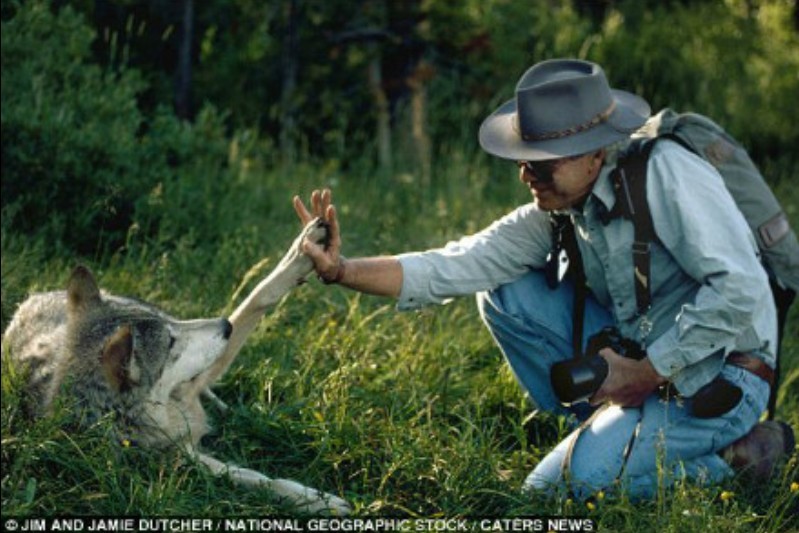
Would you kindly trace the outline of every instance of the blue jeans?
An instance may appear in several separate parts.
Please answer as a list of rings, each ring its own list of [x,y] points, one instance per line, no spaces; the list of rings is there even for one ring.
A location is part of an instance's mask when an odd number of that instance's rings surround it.
[[[573,432],[544,458],[527,478],[523,489],[556,493],[569,491],[575,497],[586,498],[599,491],[608,491],[620,485],[632,498],[649,498],[655,495],[659,486],[670,486],[683,479],[690,479],[698,483],[716,483],[733,474],[732,468],[716,453],[750,431],[766,408],[769,392],[768,384],[757,376],[738,367],[726,365],[721,373],[743,390],[743,399],[732,410],[720,417],[708,419],[694,418],[685,408],[682,401],[674,399],[666,401],[653,394],[638,408],[625,408],[611,405],[601,409],[582,431]],[[519,279],[489,292],[478,293],[477,301],[480,314],[503,353],[517,379],[539,409],[559,414],[571,414],[584,421],[594,409],[584,403],[567,409],[557,401],[549,381],[550,368],[555,362],[571,359],[573,289],[567,281],[553,290],[548,287],[541,271],[532,271]],[[584,340],[613,321],[609,312],[589,296],[586,302]],[[569,462],[566,476],[563,466],[568,457]]]

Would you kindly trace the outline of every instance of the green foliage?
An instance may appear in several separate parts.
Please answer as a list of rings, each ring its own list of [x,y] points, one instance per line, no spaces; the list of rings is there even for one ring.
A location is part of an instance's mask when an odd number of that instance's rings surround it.
[[[125,245],[132,231],[166,244],[190,231],[214,237],[216,201],[228,187],[225,181],[229,145],[223,115],[206,106],[194,124],[183,123],[162,108],[146,118],[137,107],[137,95],[146,87],[139,72],[131,69],[105,70],[91,62],[90,46],[95,36],[82,17],[68,6],[53,14],[47,2],[33,1],[20,5],[13,17],[2,23],[2,137],[2,197],[3,229],[37,236],[48,241],[53,249],[100,257]]]
[[[90,250],[99,233],[125,231],[119,225],[130,218],[131,203],[144,192],[141,181],[128,178],[137,170],[129,155],[135,150],[135,134],[142,120],[135,102],[135,93],[142,85],[134,72],[106,72],[87,63],[93,33],[73,10],[66,8],[55,17],[44,2],[29,2],[20,7],[14,17],[2,23],[2,138],[2,187],[4,224],[27,233],[40,231],[57,243],[70,234],[71,242],[81,249]]]
[[[668,106],[679,110],[699,112],[713,117],[749,148],[758,160],[787,158],[795,164],[799,163],[793,148],[799,144],[798,112],[795,103],[799,88],[799,34],[791,25],[791,2],[780,0],[753,2],[730,0],[726,2],[710,2],[645,8],[645,2],[627,1],[609,13],[601,32],[592,37],[586,56],[606,66],[609,78],[618,86],[645,96],[656,109]]]

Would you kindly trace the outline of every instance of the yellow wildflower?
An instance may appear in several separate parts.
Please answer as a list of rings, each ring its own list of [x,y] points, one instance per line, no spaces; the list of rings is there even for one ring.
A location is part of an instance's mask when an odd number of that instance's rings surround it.
[[[790,486],[790,491],[793,492],[799,492],[799,482],[792,482]]]
[[[733,499],[735,495],[734,492],[728,491],[723,491],[720,496],[720,498],[724,503]]]

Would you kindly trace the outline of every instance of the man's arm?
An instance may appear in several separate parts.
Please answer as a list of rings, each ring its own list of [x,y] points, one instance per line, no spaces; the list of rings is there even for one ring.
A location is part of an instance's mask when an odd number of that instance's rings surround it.
[[[338,270],[334,282],[357,291],[373,295],[397,298],[402,290],[403,274],[401,263],[393,256],[380,256],[376,257],[349,259],[340,257]],[[310,245],[304,250],[316,265],[317,261],[314,254],[319,254],[318,250],[312,250]]]

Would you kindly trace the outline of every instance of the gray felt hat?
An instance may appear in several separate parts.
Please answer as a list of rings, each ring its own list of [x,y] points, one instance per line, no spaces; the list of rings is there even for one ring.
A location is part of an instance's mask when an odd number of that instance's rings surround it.
[[[602,68],[595,63],[570,59],[555,59],[541,62],[528,69],[517,84],[515,98],[503,104],[481,124],[479,135],[480,145],[489,153],[502,158],[514,160],[544,160],[588,153],[626,138],[643,125],[650,114],[650,106],[644,99],[627,92],[611,89]]]

